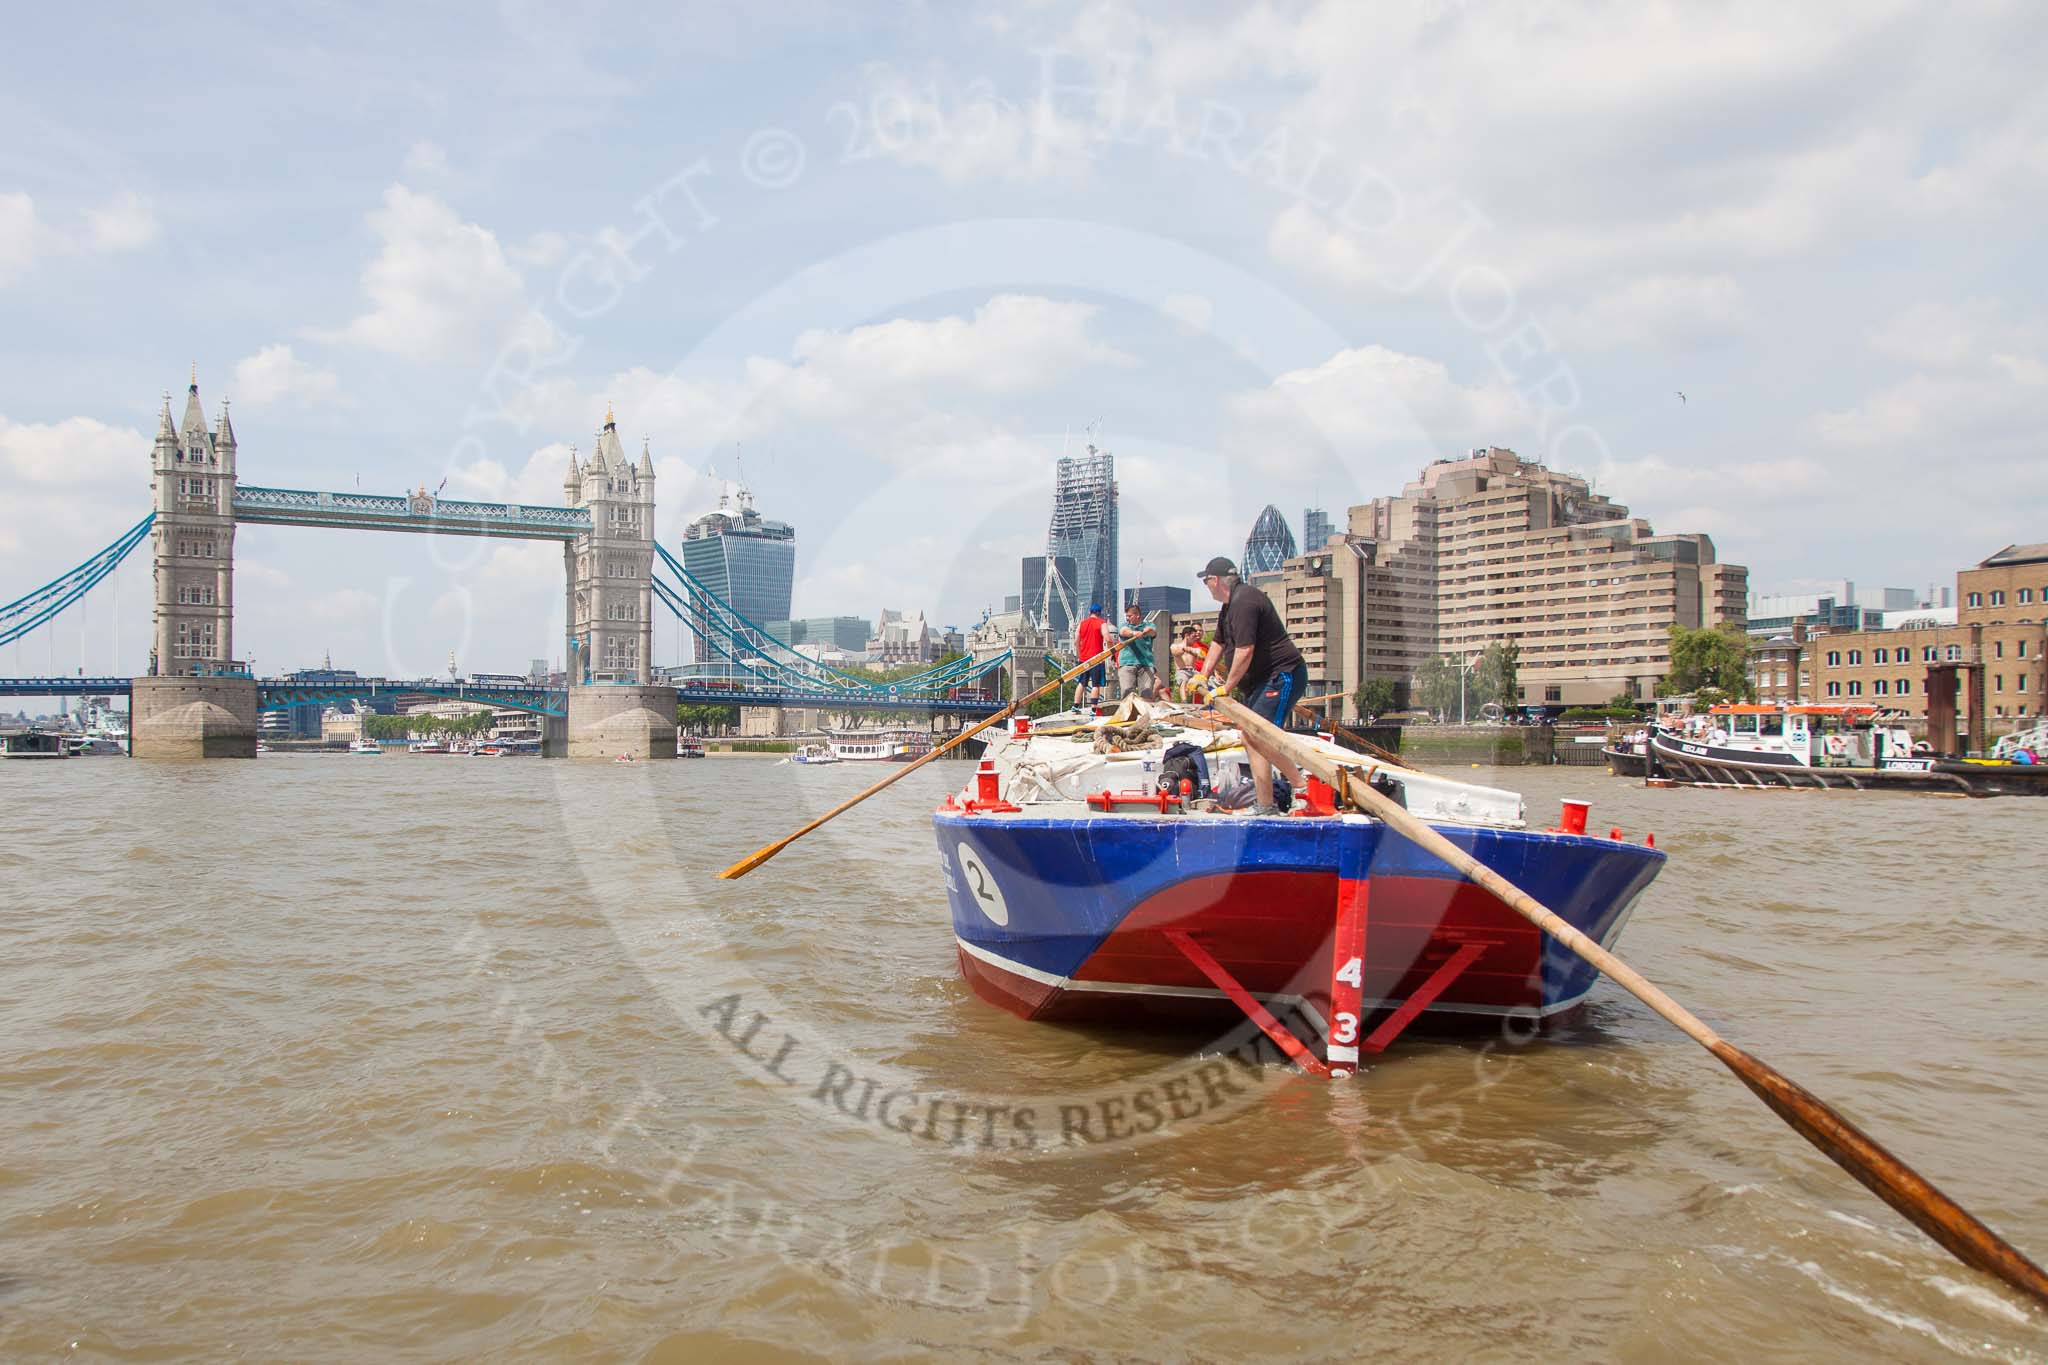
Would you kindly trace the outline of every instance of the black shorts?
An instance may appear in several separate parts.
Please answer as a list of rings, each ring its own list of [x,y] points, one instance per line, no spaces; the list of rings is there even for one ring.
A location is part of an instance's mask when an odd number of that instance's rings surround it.
[[[1106,665],[1102,663],[1097,663],[1079,678],[1081,685],[1100,687],[1106,685]]]
[[[1291,668],[1275,672],[1249,694],[1248,703],[1252,710],[1278,725],[1286,726],[1288,712],[1306,691],[1305,665],[1297,664]]]

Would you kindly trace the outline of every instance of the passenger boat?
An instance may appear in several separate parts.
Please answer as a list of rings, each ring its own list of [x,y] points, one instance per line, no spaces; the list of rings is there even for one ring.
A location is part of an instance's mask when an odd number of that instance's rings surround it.
[[[1554,1019],[1582,1005],[1598,973],[1493,896],[1364,814],[1338,810],[1329,789],[1312,781],[1303,810],[1268,818],[1227,811],[1202,793],[1231,788],[1249,771],[1239,735],[1185,709],[1124,703],[1122,720],[1070,715],[1047,722],[1018,719],[994,738],[965,792],[948,796],[934,816],[962,977],[981,999],[1025,1018],[1145,1025],[1166,1021],[1223,1021],[1283,1009],[1321,1039],[1332,1069],[1382,1048],[1416,1017]],[[1373,760],[1320,735],[1313,741],[1604,945],[1611,945],[1665,860],[1652,844],[1585,835],[1583,802],[1558,830],[1529,830],[1519,795]],[[1176,775],[1190,759],[1190,745],[1208,771],[1201,783]],[[1363,1025],[1375,1013],[1388,1016],[1370,1035]]]
[[[821,765],[837,763],[842,761],[828,744],[806,744],[786,761],[791,763],[803,765]]]
[[[702,740],[693,736],[679,735],[677,743],[677,757],[682,758],[703,758],[707,756],[707,750]]]
[[[408,746],[408,752],[416,754],[446,754],[451,752],[449,743],[443,741],[429,739],[412,741]]]
[[[1981,796],[2048,793],[2048,768],[2022,763],[1942,758],[1901,728],[1880,723],[1877,707],[1864,705],[1731,704],[1714,707],[1682,728],[1652,727],[1649,743],[1649,781],[1684,785],[1759,788],[1838,788],[1858,790],[1941,791]]]
[[[829,749],[835,759],[842,762],[910,762],[928,753],[932,746],[930,732],[916,727],[900,726],[884,729],[836,731],[829,735]]]
[[[64,735],[35,728],[12,732],[0,737],[0,759],[62,759],[72,756],[72,751]]]
[[[366,738],[359,738],[351,742],[349,748],[350,754],[361,755],[378,755],[382,753],[381,746],[373,740]]]

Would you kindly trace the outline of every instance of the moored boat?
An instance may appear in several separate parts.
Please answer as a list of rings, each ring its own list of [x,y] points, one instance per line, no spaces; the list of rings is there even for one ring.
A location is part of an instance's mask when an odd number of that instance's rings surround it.
[[[2016,762],[1943,758],[1901,728],[1880,723],[1877,707],[1859,705],[1735,704],[1714,707],[1683,728],[1652,727],[1649,740],[1649,780],[1686,785],[1751,788],[1834,788],[1855,790],[1934,791],[1975,795],[2048,795],[2048,768]]]
[[[72,751],[65,735],[34,728],[12,732],[0,737],[0,758],[29,760],[36,759],[62,759],[72,756]]]
[[[677,757],[682,758],[703,758],[707,756],[707,751],[703,740],[693,736],[679,735],[677,743]]]
[[[381,746],[373,740],[366,738],[358,738],[350,743],[349,750],[351,754],[360,755],[379,755],[383,752]]]
[[[1333,1065],[1379,1049],[1416,1015],[1556,1018],[1583,1003],[1597,972],[1483,889],[1365,815],[1335,810],[1328,789],[1312,784],[1307,806],[1291,815],[1259,817],[1225,811],[1202,793],[1235,785],[1245,760],[1236,732],[1176,726],[1165,711],[1146,720],[1147,743],[1098,753],[1095,739],[1118,724],[1026,725],[994,739],[972,784],[934,815],[962,976],[979,997],[1028,1019],[1148,1024],[1166,1020],[1229,1021],[1254,1005],[1283,1008],[1324,1043]],[[1664,860],[1655,847],[1575,833],[1526,829],[1519,796],[1379,762],[1318,739],[1462,848],[1519,884],[1595,940],[1610,945]],[[1207,778],[1186,779],[1182,744],[1201,754]],[[1388,1012],[1383,1029],[1363,1035],[1366,1018]]]
[[[1603,745],[1601,752],[1609,772],[1612,776],[1642,777],[1647,775],[1647,754],[1648,730],[1638,730],[1614,739]]]
[[[932,746],[930,732],[910,725],[882,729],[833,731],[829,737],[829,750],[835,760],[843,762],[909,762],[928,753]]]

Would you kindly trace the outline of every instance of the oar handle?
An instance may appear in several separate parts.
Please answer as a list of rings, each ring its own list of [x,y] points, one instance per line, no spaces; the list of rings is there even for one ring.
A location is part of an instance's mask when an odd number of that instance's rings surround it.
[[[1390,827],[1482,887],[1620,985],[1713,1054],[1797,1132],[1963,1262],[2048,1305],[2048,1273],[1827,1104],[1752,1055],[1724,1041],[1702,1021],[1592,939],[1400,805],[1344,769],[1337,761],[1234,700],[1219,697],[1213,705],[1236,722],[1248,743],[1283,754],[1368,809]]]
[[[763,864],[791,844],[984,730],[1009,718],[1020,708],[1080,675],[1123,647],[1120,642],[1108,646],[1025,696],[1015,699],[1001,710],[961,733],[949,742],[898,768],[891,774],[813,820],[786,837],[756,851],[720,872],[719,879],[736,880]]]

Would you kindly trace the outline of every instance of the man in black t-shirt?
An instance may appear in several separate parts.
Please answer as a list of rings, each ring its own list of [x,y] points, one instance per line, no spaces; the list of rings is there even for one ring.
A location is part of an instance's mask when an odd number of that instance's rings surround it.
[[[1222,685],[1264,717],[1284,727],[1291,708],[1306,690],[1305,663],[1268,595],[1241,580],[1232,561],[1217,556],[1198,575],[1212,597],[1221,605],[1215,640],[1200,672],[1204,678],[1214,675],[1227,652],[1229,662]],[[1275,805],[1272,776],[1275,766],[1295,789],[1304,783],[1300,770],[1283,755],[1265,754],[1246,739],[1257,800],[1254,815],[1285,814]]]

